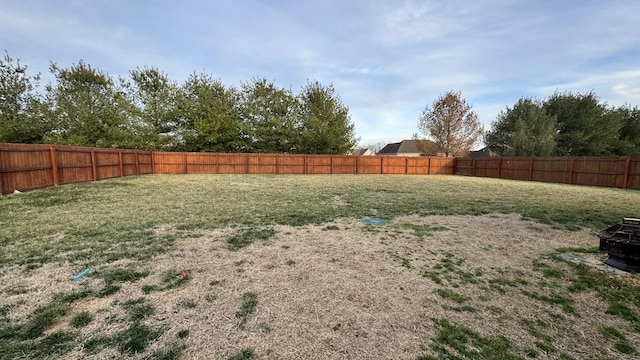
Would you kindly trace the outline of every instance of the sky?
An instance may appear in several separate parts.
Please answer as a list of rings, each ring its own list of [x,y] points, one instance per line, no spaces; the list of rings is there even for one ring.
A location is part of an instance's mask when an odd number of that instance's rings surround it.
[[[136,68],[155,67],[180,84],[191,74],[205,72],[227,85],[236,87],[255,78],[264,78],[297,94],[310,80],[333,85],[343,104],[347,105],[361,146],[410,139],[417,130],[420,113],[446,91],[459,92],[477,114],[482,125],[487,131],[500,112],[525,97],[543,100],[555,92],[593,93],[610,106],[640,106],[640,1],[634,0],[422,0],[270,0],[0,0],[0,49],[27,66],[30,74],[41,73],[44,84],[54,80],[49,72],[50,61],[65,69],[82,61],[117,78]]]

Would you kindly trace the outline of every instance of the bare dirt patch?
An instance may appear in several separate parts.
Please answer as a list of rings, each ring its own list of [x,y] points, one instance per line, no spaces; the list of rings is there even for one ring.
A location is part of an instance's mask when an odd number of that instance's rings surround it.
[[[483,216],[401,216],[383,226],[364,224],[360,221],[343,219],[326,224],[298,227],[274,226],[275,236],[254,243],[237,251],[230,251],[226,239],[240,229],[234,228],[200,232],[204,236],[177,240],[172,251],[156,257],[143,267],[151,274],[139,281],[122,283],[120,291],[104,299],[88,298],[74,303],[70,316],[82,310],[97,315],[90,325],[79,330],[81,337],[90,338],[96,331],[117,332],[128,326],[120,303],[143,297],[156,311],[143,321],[153,328],[163,328],[163,334],[147,351],[154,351],[178,340],[178,334],[185,334],[183,358],[221,359],[246,348],[253,348],[260,359],[411,359],[424,354],[435,332],[434,319],[446,318],[451,322],[469,327],[484,335],[504,335],[519,349],[536,348],[538,358],[556,358],[562,353],[578,358],[591,357],[595,343],[602,343],[603,351],[622,359],[634,356],[616,353],[597,330],[601,323],[614,327],[628,326],[618,318],[602,313],[602,301],[593,293],[585,292],[573,297],[574,314],[556,304],[542,303],[531,292],[554,293],[555,288],[544,289],[545,280],[540,267],[547,263],[567,272],[570,265],[540,257],[560,247],[592,247],[597,245],[597,237],[589,231],[566,232],[524,220],[519,215],[487,215]],[[16,295],[5,297],[3,301],[25,301],[17,308],[26,311],[58,291],[83,286],[100,288],[102,280],[89,277],[76,285],[69,280],[70,266],[49,264],[29,272],[26,278],[3,273],[0,290],[6,293],[12,287],[23,286],[29,289],[29,298]],[[161,284],[168,271],[174,271],[177,278],[184,269],[190,280],[174,288],[145,292],[142,288]],[[254,293],[258,299],[255,311],[246,317],[245,325],[237,315],[246,293]],[[553,351],[543,352],[536,329],[553,338]],[[640,349],[640,338],[628,337],[629,345]],[[81,358],[87,355],[80,351],[67,353],[66,358]],[[100,355],[112,355],[114,349],[105,349]],[[421,235],[419,229],[437,229]],[[171,226],[157,231],[172,232]]]

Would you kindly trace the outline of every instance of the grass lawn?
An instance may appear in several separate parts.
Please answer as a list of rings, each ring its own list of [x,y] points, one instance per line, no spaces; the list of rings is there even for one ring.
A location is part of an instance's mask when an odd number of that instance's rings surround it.
[[[0,198],[0,359],[29,358],[127,358],[297,359],[301,358],[506,359],[634,359],[640,350],[640,287],[636,276],[620,277],[565,262],[557,256],[559,252],[598,252],[595,231],[628,216],[640,216],[640,192],[455,176],[350,176],[152,175],[56,187]],[[367,216],[385,219],[385,225],[368,225],[360,221]],[[89,267],[90,273],[76,282],[72,277]]]

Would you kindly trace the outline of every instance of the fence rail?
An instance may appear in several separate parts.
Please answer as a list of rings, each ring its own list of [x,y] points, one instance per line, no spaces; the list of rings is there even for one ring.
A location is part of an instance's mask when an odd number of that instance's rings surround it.
[[[539,157],[494,157],[490,158],[456,158],[455,173],[461,175],[532,181],[561,183],[605,187],[614,187],[626,189],[640,189],[640,158],[624,157],[551,157],[547,158]]]
[[[467,158],[366,156],[320,155],[200,153],[178,152],[149,152],[134,150],[96,148],[50,145],[0,144],[0,189],[3,194],[77,182],[96,181],[109,178],[145,174],[365,174],[396,174],[417,175],[450,174],[532,181],[551,182],[632,189],[640,189],[640,158],[622,157],[563,157],[551,158],[529,157],[508,157],[475,159]]]
[[[47,187],[79,182],[96,181],[109,178],[152,173],[152,153],[134,150],[92,148],[86,147],[14,144],[0,144],[0,189],[2,194],[10,193],[15,190],[24,191]]]
[[[447,174],[454,174],[454,158],[418,157],[382,157],[360,156],[322,155],[259,154],[189,153],[153,152],[154,173],[167,174],[332,174]]]

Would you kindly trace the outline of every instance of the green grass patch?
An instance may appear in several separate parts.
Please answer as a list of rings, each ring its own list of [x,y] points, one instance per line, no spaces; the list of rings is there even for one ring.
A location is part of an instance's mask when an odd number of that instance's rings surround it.
[[[190,274],[190,270],[185,270],[186,276],[182,274],[182,272],[172,268],[163,272],[161,279],[159,284],[153,285],[145,285],[141,288],[144,294],[148,294],[154,291],[164,291],[176,288],[182,286],[188,282],[189,282],[192,277],[187,274]]]
[[[614,348],[620,352],[624,354],[636,354],[637,352],[629,343],[626,337],[616,329],[612,327],[600,327],[600,332],[605,338],[615,340]]]
[[[162,348],[151,354],[150,359],[159,360],[175,360],[179,359],[181,354],[187,347],[186,345],[182,344],[175,343],[171,343],[171,344]]]
[[[211,286],[214,286],[223,285],[225,281],[226,280],[213,280],[209,282],[210,287]]]
[[[121,289],[121,285],[111,284],[107,284],[98,292],[97,296],[100,297],[106,297],[116,293]]]
[[[606,314],[618,316],[631,322],[638,322],[638,318],[634,311],[630,307],[623,303],[619,302],[613,302],[608,307],[605,312]]]
[[[251,348],[243,348],[238,352],[227,357],[227,360],[249,360],[255,358],[256,355],[254,350]]]
[[[507,278],[501,277],[499,278],[494,278],[487,281],[489,288],[498,292],[502,294],[506,294],[505,288],[508,287],[516,288],[523,285],[527,285],[528,283],[527,281],[520,278],[509,279]]]
[[[275,229],[268,227],[270,228],[251,229],[242,231],[228,238],[227,241],[229,250],[236,251],[251,244],[256,241],[261,240],[266,240],[275,235]]]
[[[605,313],[611,315],[617,316],[630,322],[636,332],[640,332],[640,318],[638,312],[638,308],[640,308],[640,287],[624,282],[621,280],[591,269],[584,265],[569,264],[573,270],[573,276],[570,284],[567,289],[571,292],[580,292],[589,290],[593,291],[608,304]]]
[[[456,303],[461,304],[469,300],[469,298],[465,296],[461,295],[450,290],[440,288],[435,290],[436,295],[437,294],[444,299],[452,301]]]
[[[515,349],[509,340],[503,336],[484,336],[473,330],[465,326],[452,323],[445,319],[434,319],[434,323],[436,327],[436,335],[432,338],[429,346],[431,353],[417,358],[423,360],[450,359],[476,359],[499,360],[524,360],[524,358],[514,353]]]
[[[527,331],[530,334],[539,340],[534,342],[534,345],[539,349],[547,353],[552,353],[557,352],[553,344],[554,338],[545,332],[550,328],[550,324],[540,319],[535,320],[523,319],[519,322]]]
[[[440,257],[436,264],[427,268],[420,274],[424,277],[429,278],[435,283],[439,285],[444,285],[446,284],[455,287],[467,284],[484,284],[486,280],[482,279],[484,275],[481,269],[478,268],[469,270],[463,268],[464,259],[456,257],[453,253],[447,252],[437,255]]]
[[[62,355],[70,351],[75,345],[75,333],[67,331],[58,331],[45,336],[45,331],[52,327],[59,318],[67,314],[71,309],[71,304],[75,301],[90,295],[92,291],[86,290],[74,292],[56,294],[50,303],[39,306],[22,322],[0,321],[0,355],[4,358],[46,358]],[[8,305],[3,308],[5,312],[12,307]]]
[[[411,260],[406,256],[410,256],[410,254],[405,255],[401,255],[396,251],[392,251],[388,253],[391,257],[391,258],[398,262],[404,267],[408,269],[412,269]]]
[[[70,325],[76,328],[78,328],[86,326],[93,320],[93,315],[90,313],[85,311],[75,314],[70,321]]]
[[[134,282],[145,277],[149,275],[148,271],[139,272],[134,269],[130,268],[117,268],[115,269],[107,270],[99,273],[95,276],[102,277],[106,284],[118,283],[127,282]]]
[[[116,338],[120,352],[125,353],[142,353],[150,344],[158,339],[162,335],[163,331],[161,330],[154,330],[147,326],[138,322],[134,322],[130,327],[117,335]]]
[[[238,326],[242,329],[245,327],[248,316],[252,315],[255,311],[257,307],[258,302],[257,295],[252,292],[247,292],[243,294],[241,307],[236,311],[235,316],[240,321]]]
[[[564,271],[554,268],[546,268],[542,270],[542,273],[545,278],[563,278],[565,275]]]
[[[431,237],[436,232],[450,230],[447,228],[442,226],[425,224],[420,225],[408,223],[399,224],[394,226],[400,229],[408,229],[417,237],[419,241],[423,241],[427,237]]]
[[[269,324],[263,322],[259,324],[259,328],[262,333],[268,334],[272,332],[273,330]]]
[[[55,261],[86,261],[86,265],[99,264],[120,259],[148,259],[169,249],[179,234],[157,234],[153,229],[170,223],[187,236],[197,231],[242,224],[254,228],[267,224],[300,225],[326,223],[341,217],[362,218],[370,215],[370,208],[379,208],[378,217],[388,219],[407,214],[428,215],[518,213],[527,218],[564,228],[586,227],[598,230],[635,212],[640,201],[640,192],[605,188],[596,188],[443,175],[435,176],[286,176],[254,175],[155,175],[106,180],[94,183],[71,184],[28,192],[22,195],[3,198],[0,205],[3,252],[0,256],[0,265],[33,264]],[[342,196],[345,206],[336,207],[328,206],[333,194]],[[181,189],[180,196],[175,196],[175,189]],[[239,189],[238,182],[249,184]],[[245,241],[238,238],[238,246]]]
[[[548,295],[544,295],[534,291],[523,291],[522,293],[532,298],[549,304],[561,306],[564,312],[569,314],[578,315],[573,306],[573,299],[569,297],[562,295],[558,293],[552,293]]]
[[[338,226],[334,225],[328,225],[321,229],[327,231],[331,231],[340,230],[340,228]]]
[[[154,307],[150,304],[146,302],[146,299],[141,297],[137,299],[128,301],[121,304],[129,316],[131,321],[139,321],[155,313]]]
[[[195,300],[191,299],[185,299],[179,303],[180,306],[187,309],[192,309],[197,307],[197,303]]]
[[[35,339],[42,335],[46,329],[52,326],[57,318],[66,314],[70,309],[70,305],[62,303],[52,303],[52,304],[41,306],[36,309],[23,327],[21,337],[24,339]]]

